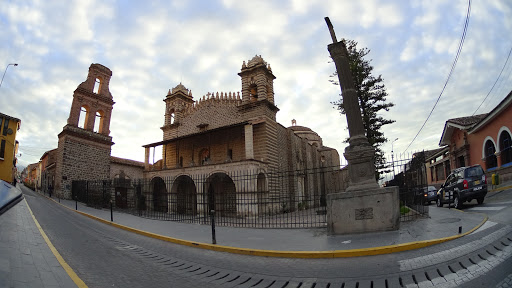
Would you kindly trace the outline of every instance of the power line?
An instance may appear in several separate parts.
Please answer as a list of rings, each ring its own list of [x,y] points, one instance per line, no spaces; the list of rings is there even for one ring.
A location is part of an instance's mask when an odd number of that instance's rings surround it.
[[[500,78],[504,69],[507,64],[509,59],[512,52],[512,46],[511,48],[508,55],[506,60],[496,80],[489,91],[484,99],[480,104],[477,109],[473,112],[472,116],[475,115],[475,114],[488,97],[493,89]]]
[[[458,49],[455,58],[448,76],[442,89],[433,107],[428,116],[419,130],[413,139],[404,151],[403,153],[405,153],[409,148],[418,136],[424,127],[431,116],[439,101],[452,75],[454,71],[463,46],[466,35],[467,29],[469,22],[471,6],[471,0],[468,0],[468,6],[466,18],[464,26],[463,33],[460,40]]]

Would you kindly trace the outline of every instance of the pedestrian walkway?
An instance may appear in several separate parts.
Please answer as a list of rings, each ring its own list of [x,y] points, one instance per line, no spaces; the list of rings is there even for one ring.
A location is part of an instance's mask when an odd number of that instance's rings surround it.
[[[456,209],[442,208],[430,205],[430,217],[401,223],[399,231],[393,231],[348,235],[327,235],[326,228],[296,229],[271,229],[220,227],[215,228],[217,246],[226,246],[254,250],[270,250],[284,252],[290,252],[286,256],[294,257],[293,252],[311,251],[315,252],[330,251],[339,251],[340,257],[380,254],[419,248],[457,238],[473,231],[484,223],[487,218],[485,214],[464,212]],[[68,208],[115,225],[120,225],[152,233],[156,236],[172,237],[174,239],[163,239],[168,241],[192,246],[212,249],[212,226],[208,225],[192,224],[148,219],[114,211],[111,213],[110,209],[98,209],[89,207],[82,203],[69,200],[51,199]],[[242,253],[246,254],[272,256],[267,254],[253,253]],[[213,249],[214,250],[229,251],[229,249]]]
[[[0,216],[0,287],[75,287],[77,286],[54,255],[36,225],[33,219],[25,200],[22,200]]]

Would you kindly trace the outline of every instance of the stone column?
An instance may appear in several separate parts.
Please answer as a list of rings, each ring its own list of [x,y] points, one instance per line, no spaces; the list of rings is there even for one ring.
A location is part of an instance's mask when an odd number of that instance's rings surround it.
[[[145,164],[144,169],[147,171],[149,171],[149,161],[150,147],[145,147],[145,162],[144,162]]]
[[[333,234],[347,234],[391,230],[396,230],[399,226],[399,187],[380,188],[375,178],[375,168],[374,163],[375,151],[366,138],[357,94],[350,69],[347,49],[343,40],[338,43],[330,20],[326,17],[326,21],[334,43],[328,45],[328,49],[336,66],[344,104],[349,132],[349,145],[345,150],[344,155],[348,162],[349,182],[347,189],[340,193],[334,193],[327,195],[327,215],[328,233]]]
[[[254,152],[253,133],[253,126],[252,124],[248,124],[244,126],[245,134],[245,153],[246,159],[254,159]]]

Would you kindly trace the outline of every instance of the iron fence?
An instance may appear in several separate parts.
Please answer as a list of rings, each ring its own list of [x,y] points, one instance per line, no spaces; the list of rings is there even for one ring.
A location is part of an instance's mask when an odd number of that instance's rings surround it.
[[[111,203],[115,211],[152,219],[204,224],[210,224],[212,215],[217,226],[251,227],[260,228],[300,228],[327,227],[326,194],[343,192],[348,184],[348,170],[344,167],[326,167],[317,169],[267,173],[255,171],[224,172],[205,175],[179,175],[171,177],[155,177],[151,179],[127,179],[119,178],[107,180],[72,181],[72,199],[85,203],[89,206],[100,208],[110,208]],[[425,168],[420,155],[413,158],[399,159],[382,166],[379,170],[383,185],[399,187],[401,217],[399,221],[407,221],[422,217],[428,216],[428,206],[425,206],[424,195],[427,185]]]
[[[420,217],[428,217],[429,213],[429,204],[426,200],[425,194],[428,186],[425,164],[425,152],[418,152],[407,155],[394,155],[393,159],[394,161],[386,163],[380,170],[381,184],[385,186],[399,186],[400,210],[401,215],[400,220],[401,222],[414,220]]]
[[[72,198],[89,206],[108,208],[112,202],[113,210],[153,219],[176,221],[189,223],[210,224],[212,213],[215,217],[215,225],[222,226],[271,228],[297,228],[326,227],[326,195],[343,190],[343,186],[346,182],[346,171],[340,167],[324,167],[324,168],[273,173],[266,173],[251,171],[231,173],[216,173],[209,175],[181,175],[173,177],[155,177],[151,179],[118,179],[91,181],[72,181]]]

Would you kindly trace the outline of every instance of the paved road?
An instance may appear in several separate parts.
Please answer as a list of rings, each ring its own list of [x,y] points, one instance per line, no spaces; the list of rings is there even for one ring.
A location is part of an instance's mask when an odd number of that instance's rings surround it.
[[[56,248],[84,282],[91,287],[198,287],[202,286],[217,287],[394,287],[480,287],[476,281],[488,281],[487,276],[491,275],[495,285],[503,285],[511,273],[509,266],[512,253],[512,232],[510,211],[512,204],[511,193],[504,193],[488,199],[484,207],[507,206],[499,210],[495,209],[490,219],[492,223],[463,238],[422,249],[378,256],[330,259],[292,259],[259,257],[230,254],[186,247],[134,234],[94,221],[58,205],[22,186],[28,202],[40,224]],[[435,209],[448,209],[435,207],[430,213],[435,213]],[[466,209],[475,209],[469,204]]]

